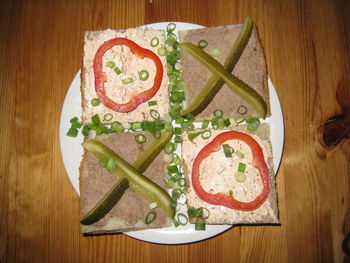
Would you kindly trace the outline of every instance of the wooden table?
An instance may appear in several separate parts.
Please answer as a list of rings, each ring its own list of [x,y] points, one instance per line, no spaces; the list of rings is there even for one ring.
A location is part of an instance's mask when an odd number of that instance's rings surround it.
[[[349,139],[337,140],[342,137],[349,137],[350,81],[350,1],[313,0],[307,1],[282,0],[276,1],[238,1],[122,0],[95,1],[91,0],[34,1],[4,0],[0,2],[0,97],[1,121],[0,144],[0,262],[231,262],[346,262],[341,246],[343,238],[350,230],[350,154]],[[253,18],[259,30],[266,57],[269,74],[276,88],[283,108],[285,124],[285,142],[283,159],[277,178],[281,226],[237,226],[218,236],[195,244],[168,246],[147,243],[122,235],[82,237],[79,226],[79,198],[71,186],[62,163],[58,134],[61,109],[68,87],[81,65],[83,31],[109,28],[122,29],[162,21],[182,21],[210,26],[241,23],[248,14]],[[328,147],[323,141],[323,133],[327,139]]]

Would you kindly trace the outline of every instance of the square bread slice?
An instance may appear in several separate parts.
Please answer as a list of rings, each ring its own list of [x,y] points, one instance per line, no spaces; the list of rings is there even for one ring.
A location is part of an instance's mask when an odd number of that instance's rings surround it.
[[[249,85],[259,93],[265,101],[267,105],[267,116],[270,116],[269,93],[267,79],[267,72],[265,60],[262,47],[258,37],[257,29],[254,27],[247,45],[235,67],[231,73]],[[227,25],[193,30],[179,31],[179,38],[180,42],[189,42],[197,45],[200,40],[205,40],[209,43],[203,50],[210,55],[214,48],[218,48],[222,51],[221,55],[213,57],[223,65],[226,58],[227,54],[233,45],[242,28],[242,25]],[[188,53],[186,52],[181,52],[181,60],[182,64],[183,78],[186,88],[186,99],[184,108],[190,105],[200,91],[205,85],[212,75],[210,71]],[[247,109],[245,116],[251,116],[254,111],[253,107],[237,95],[229,88],[225,84],[211,102],[202,112],[197,115],[198,120],[206,119],[212,116],[213,111],[217,109],[223,110],[225,118],[232,117],[242,117],[237,111],[240,105],[244,105]]]
[[[82,115],[83,124],[91,123],[91,117],[96,114],[100,115],[102,122],[104,114],[112,114],[113,118],[106,123],[111,123],[114,121],[118,121],[122,123],[133,122],[139,122],[143,120],[152,120],[150,113],[150,107],[147,102],[142,103],[133,111],[126,113],[121,113],[110,109],[101,103],[97,106],[92,106],[91,100],[97,97],[95,89],[95,78],[93,68],[93,62],[97,50],[105,41],[119,37],[130,39],[140,46],[150,50],[156,54],[159,47],[164,46],[165,40],[165,31],[147,28],[133,28],[125,30],[113,30],[109,29],[101,31],[86,31],[84,37],[84,43],[83,62],[81,74]],[[141,59],[131,53],[128,47],[120,45],[115,45],[103,55],[103,66],[102,70],[106,76],[106,82],[104,83],[106,91],[106,95],[116,103],[127,103],[133,95],[149,89],[153,86],[154,77],[156,72],[155,65],[151,59],[147,58]],[[164,71],[161,86],[156,95],[149,101],[157,101],[157,106],[151,107],[157,110],[162,118],[169,110],[168,93],[168,86],[169,80],[165,69],[166,61],[166,57],[157,55],[160,59],[163,65]],[[139,71],[142,70],[148,70],[149,76],[147,80],[139,80]],[[158,38],[159,43],[155,48],[150,45],[152,38]],[[132,78],[133,82],[128,84],[123,84],[122,79]],[[115,63],[115,67],[108,67],[106,62],[111,62]],[[117,66],[122,72],[118,75],[114,70]]]
[[[186,180],[187,186],[186,198],[188,207],[198,208],[203,207],[209,210],[209,217],[205,222],[209,224],[256,224],[263,223],[274,224],[279,222],[278,218],[277,197],[275,187],[275,178],[273,166],[271,144],[269,138],[269,125],[263,122],[255,132],[249,133],[259,144],[262,148],[265,160],[268,165],[271,177],[271,191],[266,201],[259,207],[252,211],[241,211],[232,209],[225,206],[209,204],[198,197],[192,186],[192,168],[194,160],[202,148],[214,139],[218,135],[226,130],[212,130],[210,139],[203,139],[200,135],[192,143],[188,138],[188,133],[184,133],[182,136],[183,141],[182,146],[182,157],[183,169]],[[234,154],[229,158],[225,157],[222,147],[202,161],[200,168],[201,172],[200,180],[201,184],[205,191],[212,193],[216,193],[221,192],[229,194],[231,192],[236,199],[243,202],[253,201],[262,190],[262,181],[256,168],[251,165],[252,158],[249,146],[236,140],[230,140],[225,143],[230,145],[235,150],[239,150],[244,153],[244,158],[240,158]],[[237,182],[234,175],[237,170],[239,162],[246,163],[246,180],[243,182]],[[233,130],[235,130],[247,133],[246,129],[246,125],[240,125]]]
[[[150,211],[149,202],[144,199],[128,188],[123,196],[115,206],[111,209],[107,215],[95,223],[90,225],[81,225],[82,233],[114,233],[147,228],[158,228],[171,226],[171,221],[162,209],[156,208],[157,217],[152,223],[147,225],[144,221],[146,216]],[[100,167],[98,159],[92,154],[85,150],[80,167],[80,177],[79,177],[81,201],[81,217],[88,213],[94,206],[111,188],[117,181],[116,176],[105,169]],[[146,143],[142,144],[137,144],[135,140],[135,133],[121,133],[110,136],[104,139],[97,139],[110,148],[119,155],[126,161],[131,164],[136,160],[138,156],[151,142],[155,138],[149,133],[145,131]],[[156,158],[143,174],[161,187],[165,189],[165,184],[163,180],[167,165],[163,160],[164,152],[162,151]]]

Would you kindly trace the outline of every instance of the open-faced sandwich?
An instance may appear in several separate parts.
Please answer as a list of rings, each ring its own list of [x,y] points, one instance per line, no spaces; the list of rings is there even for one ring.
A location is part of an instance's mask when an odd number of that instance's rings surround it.
[[[265,61],[256,30],[250,18],[246,18],[244,25],[207,28],[179,32],[180,42],[175,34],[175,23],[169,24],[165,31],[146,28],[86,32],[84,40],[84,54],[81,78],[82,110],[82,125],[76,117],[71,120],[72,126],[67,135],[76,136],[77,130],[82,126],[84,154],[80,166],[81,220],[83,233],[121,232],[149,228],[185,225],[189,222],[196,223],[196,229],[203,230],[205,224],[278,223],[277,202],[269,126],[265,123],[260,124],[260,119],[270,116],[269,96]]]
[[[235,224],[268,223],[278,223],[278,216],[271,143],[269,137],[269,124],[263,123],[253,132],[247,131],[247,125],[241,125],[233,129],[215,130],[197,130],[183,134],[182,153],[183,167],[187,182],[186,198],[188,207],[194,216],[190,220],[197,221],[196,211],[201,211],[208,224]],[[198,133],[202,135],[192,139],[191,135]]]

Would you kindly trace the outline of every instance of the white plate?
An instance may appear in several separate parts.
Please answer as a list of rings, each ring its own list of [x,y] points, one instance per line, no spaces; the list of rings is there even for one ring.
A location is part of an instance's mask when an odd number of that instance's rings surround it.
[[[66,95],[61,114],[60,129],[60,142],[62,158],[69,178],[75,190],[79,194],[79,167],[83,151],[81,145],[83,138],[80,132],[77,138],[72,138],[65,135],[70,127],[70,119],[76,116],[81,116],[80,72],[80,70],[76,75],[71,84]],[[184,226],[159,229],[155,229],[126,232],[125,234],[131,237],[144,241],[162,244],[181,244],[199,241],[215,236],[231,228],[233,225],[207,225],[205,231],[195,231],[193,225],[188,224]],[[270,124],[271,130],[271,141],[273,150],[274,162],[274,166],[276,170],[276,175],[281,161],[284,141],[284,125],[282,111],[277,93],[270,79],[269,78],[268,84],[270,95],[270,103],[272,116],[265,121]],[[175,22],[178,30],[185,30],[203,28],[203,26],[192,24],[179,22]],[[155,29],[165,29],[169,22],[163,22],[147,25],[148,26]]]

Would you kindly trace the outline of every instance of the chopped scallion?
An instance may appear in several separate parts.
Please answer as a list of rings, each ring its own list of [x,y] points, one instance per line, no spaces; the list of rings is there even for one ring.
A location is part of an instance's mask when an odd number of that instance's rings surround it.
[[[151,117],[156,120],[158,120],[160,117],[160,115],[158,111],[154,109],[151,109],[150,112]]]
[[[153,37],[151,40],[150,44],[152,47],[156,47],[159,43],[159,39],[157,37]]]
[[[246,164],[244,163],[239,162],[238,168],[238,172],[240,172],[244,173],[246,168]]]
[[[133,79],[130,77],[122,79],[122,83],[125,84],[129,84],[133,82]]]
[[[178,173],[179,171],[177,165],[172,165],[167,168],[167,169],[170,174]]]
[[[162,47],[158,48],[157,52],[159,56],[165,56],[167,53],[167,51],[165,47]]]
[[[240,150],[236,150],[235,153],[239,158],[243,159],[244,157],[243,151],[242,153]]]
[[[148,101],[148,106],[156,106],[157,105],[157,101]]]
[[[147,70],[143,70],[139,71],[139,79],[143,81],[147,80],[149,78],[149,74]]]
[[[202,128],[205,129],[208,127],[210,122],[208,121],[210,120],[203,120],[202,124]]]
[[[198,137],[198,136],[202,134],[202,132],[197,132],[195,133],[190,133],[188,134],[188,138],[192,143],[194,139]]]
[[[109,172],[113,172],[115,168],[116,164],[116,160],[112,158],[111,157],[108,161],[106,168]]]
[[[115,132],[119,133],[124,131],[124,127],[120,122],[116,121],[112,123],[110,130],[111,132]]]
[[[243,115],[247,113],[247,107],[243,105],[240,105],[237,110],[237,112],[241,115]]]
[[[207,139],[210,138],[211,134],[211,131],[209,130],[207,130],[201,133],[203,134],[201,135],[203,139]]]
[[[115,69],[114,67],[114,72],[118,75],[119,75],[123,72],[117,67]]]
[[[168,143],[165,147],[164,149],[167,154],[170,154],[174,152],[176,148],[175,144],[173,143]]]
[[[166,28],[167,32],[171,32],[175,30],[176,26],[176,24],[174,23],[169,23]]]
[[[182,213],[178,213],[177,216],[177,221],[182,225],[186,225],[188,221],[188,218]]]
[[[146,142],[146,136],[143,134],[137,134],[136,136],[135,134],[135,139],[138,144],[142,144]]]
[[[221,118],[223,115],[223,111],[221,110],[215,110],[213,113],[213,115],[217,118]]]
[[[247,124],[248,122],[247,129],[248,131],[252,132],[254,131],[259,127],[260,123],[259,119],[254,117],[250,117],[245,120],[246,122]]]
[[[227,144],[223,144],[222,146],[225,156],[225,157],[229,158],[232,157],[232,154],[234,150],[233,150],[231,146]]]
[[[156,219],[157,215],[158,214],[154,211],[151,211],[146,215],[145,220],[145,224],[150,224]]]
[[[100,118],[98,114],[96,114],[92,116],[91,119],[94,124],[99,125],[100,123]]]
[[[106,63],[106,67],[113,69],[116,67],[116,66],[115,62],[111,61],[107,61]]]
[[[109,113],[108,113],[104,115],[104,120],[107,121],[111,121],[113,117],[113,115]]]
[[[198,47],[202,49],[203,49],[208,46],[208,42],[205,40],[200,40],[198,43]]]
[[[91,101],[91,105],[95,107],[100,105],[100,100],[97,98],[93,98]]]
[[[246,175],[242,172],[236,172],[234,175],[237,182],[242,182],[246,181]]]

